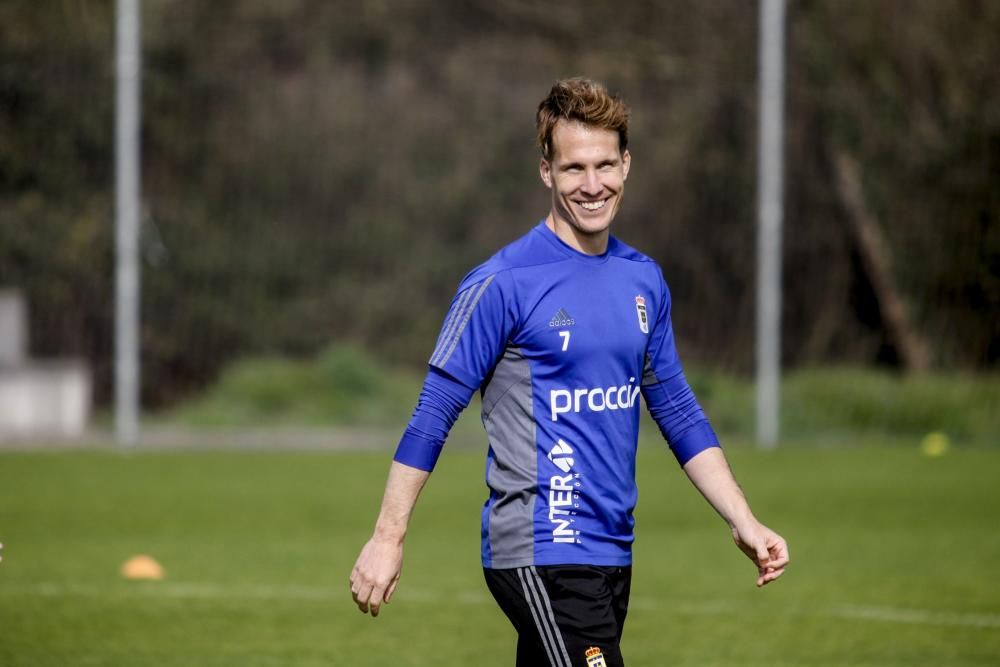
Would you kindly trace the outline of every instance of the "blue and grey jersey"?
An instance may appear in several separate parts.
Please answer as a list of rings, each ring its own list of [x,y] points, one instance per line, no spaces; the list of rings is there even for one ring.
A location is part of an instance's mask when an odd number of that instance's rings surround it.
[[[482,510],[482,556],[484,568],[563,564],[630,565],[636,497],[635,468],[641,393],[681,463],[718,441],[684,380],[671,329],[669,293],[659,268],[651,259],[612,237],[604,255],[583,255],[562,242],[543,222],[467,275],[454,298],[429,363],[431,371],[414,418],[397,451],[396,460],[431,470],[445,432],[476,388],[482,393],[482,419],[489,441],[486,474],[489,496]]]

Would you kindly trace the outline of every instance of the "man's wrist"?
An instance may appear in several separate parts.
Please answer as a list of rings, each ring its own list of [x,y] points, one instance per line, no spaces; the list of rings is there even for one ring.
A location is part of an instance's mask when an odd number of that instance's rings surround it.
[[[375,541],[394,545],[395,546],[401,546],[405,539],[406,531],[405,527],[389,526],[378,524],[375,528],[372,538]]]
[[[747,505],[726,518],[731,529],[739,532],[743,532],[748,528],[758,523],[755,517]]]

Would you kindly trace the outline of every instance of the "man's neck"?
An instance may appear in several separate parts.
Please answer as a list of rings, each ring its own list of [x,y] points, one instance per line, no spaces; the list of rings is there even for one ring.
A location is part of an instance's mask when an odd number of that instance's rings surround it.
[[[609,232],[607,228],[595,234],[585,234],[558,218],[554,213],[550,212],[545,222],[547,227],[561,240],[572,248],[584,254],[591,255],[600,255],[606,253],[608,245]]]

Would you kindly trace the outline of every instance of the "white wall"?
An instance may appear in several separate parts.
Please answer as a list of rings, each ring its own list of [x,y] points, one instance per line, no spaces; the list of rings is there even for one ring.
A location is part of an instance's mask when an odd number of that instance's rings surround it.
[[[26,360],[27,352],[27,316],[25,302],[23,296],[18,290],[8,289],[0,289],[0,368],[20,366]]]
[[[15,369],[7,369],[0,373],[0,439],[33,439],[42,437],[75,438],[83,435],[88,421],[91,403],[91,383],[90,372],[84,364],[71,362],[37,362]]]

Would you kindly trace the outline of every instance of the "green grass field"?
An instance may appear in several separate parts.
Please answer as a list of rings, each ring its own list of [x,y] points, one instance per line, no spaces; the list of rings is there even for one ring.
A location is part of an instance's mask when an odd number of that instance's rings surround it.
[[[408,542],[403,579],[396,598],[377,620],[361,615],[350,601],[347,579],[357,551],[372,529],[389,453],[243,452],[148,452],[129,455],[103,450],[0,454],[0,542],[5,543],[0,573],[0,665],[193,665],[512,666],[514,633],[487,595],[478,562],[478,508],[484,497],[481,452],[457,449],[446,452],[418,507]],[[642,446],[633,602],[624,640],[626,658],[634,666],[1000,666],[1000,449],[956,447],[940,458],[922,456],[915,442],[835,448],[788,446],[770,455],[733,445],[729,457],[759,516],[788,537],[794,562],[783,579],[760,591],[753,586],[754,569],[731,544],[725,527],[690,486],[667,453],[656,445]],[[161,582],[124,581],[117,572],[125,559],[140,552],[156,556],[168,573]]]

